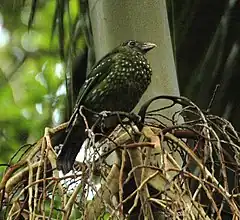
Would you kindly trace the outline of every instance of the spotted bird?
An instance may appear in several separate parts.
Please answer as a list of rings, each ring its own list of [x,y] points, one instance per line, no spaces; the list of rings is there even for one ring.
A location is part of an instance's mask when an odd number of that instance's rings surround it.
[[[77,117],[77,123],[72,127],[71,132],[66,137],[59,155],[57,159],[57,168],[63,171],[64,174],[68,173],[72,168],[77,155],[85,139],[85,125],[81,116],[78,115],[80,106],[83,106],[96,112],[109,111],[117,111],[128,112],[132,111],[137,104],[150,83],[151,79],[152,71],[148,62],[144,55],[157,45],[149,42],[141,42],[133,40],[129,40],[121,44],[106,55],[93,67],[79,93],[72,119]],[[89,126],[93,125],[96,118],[91,114],[87,114],[86,116]]]

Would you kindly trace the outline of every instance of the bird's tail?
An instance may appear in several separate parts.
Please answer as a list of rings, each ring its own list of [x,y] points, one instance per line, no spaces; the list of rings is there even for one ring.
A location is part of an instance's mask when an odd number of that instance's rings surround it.
[[[57,162],[57,169],[62,171],[65,174],[69,172],[73,167],[73,165],[78,154],[85,139],[85,128],[82,126],[74,126],[69,134],[70,135],[67,135],[63,143],[63,145],[60,154],[58,155]]]

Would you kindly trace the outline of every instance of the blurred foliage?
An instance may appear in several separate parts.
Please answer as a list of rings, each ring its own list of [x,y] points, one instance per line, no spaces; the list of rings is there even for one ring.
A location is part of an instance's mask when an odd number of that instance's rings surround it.
[[[239,30],[240,28],[240,8],[238,0],[192,0],[176,1],[167,1],[169,10],[170,25],[174,44],[177,70],[181,94],[190,98],[203,109],[208,109],[212,113],[223,117],[231,121],[238,131],[240,128],[239,116],[240,106],[239,98],[240,94],[239,85],[240,77],[239,73],[240,65],[240,40]],[[209,105],[214,95],[214,98],[211,107]]]
[[[59,45],[59,32],[53,19],[58,6],[55,0],[48,1],[37,1],[37,11],[34,12],[35,16],[32,19],[31,27],[28,31],[29,20],[33,9],[31,1],[4,1],[0,3],[0,102],[0,164],[7,163],[11,155],[22,145],[26,143],[32,143],[41,137],[44,131],[44,127],[59,124],[65,120],[66,75],[65,60],[60,60]],[[78,5],[76,0],[72,0],[69,4],[69,16],[63,19],[63,24],[65,28],[65,33],[70,32],[71,24],[79,13]],[[75,49],[79,49],[83,48],[83,39],[79,37],[79,41],[75,44]],[[69,33],[64,39],[67,46],[63,49],[68,51],[67,42],[70,42],[71,36]],[[0,167],[0,172],[3,171],[4,167]],[[70,53],[69,59],[73,58]]]

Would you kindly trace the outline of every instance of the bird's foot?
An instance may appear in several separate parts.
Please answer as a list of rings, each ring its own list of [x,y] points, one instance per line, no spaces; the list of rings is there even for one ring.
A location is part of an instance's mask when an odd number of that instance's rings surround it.
[[[109,116],[112,112],[110,111],[103,111],[99,113],[99,116],[103,118],[105,118]]]
[[[89,139],[90,139],[94,138],[94,134],[95,135],[93,131],[91,130],[93,129],[85,129],[85,131]]]
[[[132,111],[129,115],[129,120],[131,120],[135,123],[137,124],[138,123],[141,121],[141,116],[133,112]]]

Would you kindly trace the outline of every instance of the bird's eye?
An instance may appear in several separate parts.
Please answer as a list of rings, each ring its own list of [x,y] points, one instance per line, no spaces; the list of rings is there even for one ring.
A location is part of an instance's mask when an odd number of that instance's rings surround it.
[[[130,41],[129,40],[128,45],[131,47],[135,46],[135,41]]]

